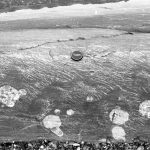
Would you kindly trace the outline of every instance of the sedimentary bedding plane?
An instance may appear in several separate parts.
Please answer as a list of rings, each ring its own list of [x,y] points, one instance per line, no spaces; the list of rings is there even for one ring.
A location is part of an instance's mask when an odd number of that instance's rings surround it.
[[[106,38],[101,37],[102,32],[107,33],[102,29],[88,29],[88,33],[83,29],[73,29],[73,31],[63,29],[66,37],[73,33],[79,37],[83,37],[82,32],[86,39],[92,34],[92,36],[99,36],[96,38],[91,38],[87,40],[78,40],[65,42],[47,43],[46,47],[38,46],[33,49],[29,49],[22,51],[18,50],[18,44],[21,48],[24,40],[26,43],[26,48],[30,44],[37,44],[39,41],[32,37],[32,31],[22,31],[23,37],[19,38],[18,31],[13,31],[13,39],[11,39],[12,32],[0,33],[1,35],[5,34],[5,38],[0,41],[1,49],[9,47],[9,52],[5,51],[5,54],[0,54],[0,103],[0,135],[3,140],[9,139],[12,140],[25,140],[34,139],[40,137],[59,140],[94,141],[100,141],[108,136],[112,136],[117,141],[121,140],[126,141],[130,141],[134,136],[141,135],[148,140],[150,134],[149,129],[149,109],[144,105],[148,103],[150,93],[149,84],[150,60],[149,45],[150,37],[146,34],[136,34],[132,35],[128,34]],[[50,40],[55,37],[53,33],[57,34],[63,31],[55,30],[40,31],[34,31],[38,35],[45,33],[39,40],[43,43],[46,38]],[[70,53],[79,48],[83,53],[84,58],[78,62],[71,60]],[[49,54],[50,49],[53,56],[53,60]],[[14,102],[11,106],[9,102]],[[109,37],[109,30],[107,34]],[[114,33],[119,31],[113,31]]]

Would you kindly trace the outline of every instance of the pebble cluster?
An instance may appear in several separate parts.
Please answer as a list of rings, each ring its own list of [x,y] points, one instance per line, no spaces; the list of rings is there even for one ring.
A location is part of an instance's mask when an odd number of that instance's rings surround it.
[[[109,115],[110,121],[112,121],[113,125],[114,123],[115,125],[112,129],[112,134],[113,138],[117,140],[121,140],[125,141],[127,139],[125,138],[126,134],[125,131],[122,126],[123,125],[129,120],[129,116],[128,112],[127,112],[123,110],[118,106],[116,108],[111,111]]]
[[[114,125],[111,130],[112,136],[115,140],[123,140],[125,143],[126,139],[126,133],[123,127],[128,120],[129,122],[130,117],[128,112],[124,110],[121,109],[121,107],[117,106],[113,109],[112,110],[109,114],[109,118],[113,125]],[[13,107],[15,104],[20,98],[21,97],[27,95],[27,91],[24,89],[22,89],[18,90],[8,85],[2,85],[4,86],[0,87],[0,102],[8,107]],[[59,109],[55,109],[54,112],[55,115],[52,114],[45,117],[42,121],[42,125],[49,130],[59,137],[62,137],[64,134],[61,128],[62,123],[59,114],[60,116],[61,110]],[[144,117],[150,118],[150,100],[144,100],[139,106],[139,113]],[[66,112],[67,115],[70,116],[74,115],[76,113],[74,110],[70,109],[69,108]],[[93,97],[89,95],[86,100],[88,102],[93,102]],[[79,150],[79,146],[78,149]]]
[[[43,140],[39,140],[26,142],[22,142],[4,143],[0,143],[0,150],[150,150],[150,143],[149,143],[146,141],[139,140],[138,138],[134,138],[131,143],[120,142],[116,143],[110,142],[110,141],[98,143],[83,142],[66,141],[67,142],[57,141]]]

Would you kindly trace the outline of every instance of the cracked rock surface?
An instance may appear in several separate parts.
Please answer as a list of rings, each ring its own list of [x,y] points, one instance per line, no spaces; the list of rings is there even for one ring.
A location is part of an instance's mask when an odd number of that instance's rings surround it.
[[[120,127],[124,132],[123,137],[127,141],[138,135],[149,140],[150,134],[149,119],[142,116],[139,112],[139,105],[144,101],[149,99],[150,93],[150,54],[149,50],[150,46],[150,38],[149,34],[140,33],[127,34],[123,31],[104,29],[63,29],[49,30],[38,30],[16,31],[0,32],[0,86],[9,85],[17,89],[25,89],[28,93],[19,99],[12,108],[5,106],[0,108],[0,140],[25,140],[41,138],[58,139],[56,140],[97,141],[112,135],[112,130],[115,126],[109,117],[110,112],[117,107],[129,113],[129,120]],[[47,115],[54,115],[59,116],[61,123],[61,129],[63,136],[58,136],[43,126],[42,121]],[[84,57],[81,62],[76,62],[70,59],[70,54],[75,50],[83,51]],[[75,112],[71,115],[66,115],[67,110],[72,110]],[[55,110],[60,110],[59,113],[55,113]],[[90,96],[90,100],[86,99]],[[104,37],[109,35],[109,38]]]

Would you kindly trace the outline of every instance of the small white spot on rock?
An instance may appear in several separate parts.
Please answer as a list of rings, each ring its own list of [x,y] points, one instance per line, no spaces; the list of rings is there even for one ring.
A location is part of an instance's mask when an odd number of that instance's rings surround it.
[[[80,150],[82,148],[78,147],[77,146],[77,150]]]
[[[80,144],[76,143],[71,144],[74,146],[80,146]]]
[[[106,138],[101,138],[103,139],[99,139],[99,142],[104,143],[106,142]]]
[[[125,141],[125,136],[126,134],[123,128],[119,126],[116,126],[112,128],[112,135],[115,140],[121,140]]]
[[[6,105],[9,107],[14,107],[15,105],[15,103],[14,102],[10,102]]]
[[[40,149],[44,149],[44,146],[42,145],[41,144]]]
[[[18,91],[18,90],[8,85],[3,85],[5,86],[0,87],[0,102],[1,102],[7,106],[8,107],[13,107],[15,104],[18,99],[19,101],[20,96],[24,94],[23,93],[25,94],[25,91],[23,89]]]
[[[136,149],[139,150],[144,150],[144,147],[142,146],[140,146]]]
[[[86,101],[89,102],[93,102],[94,98],[91,96],[87,96]]]
[[[96,15],[98,15],[98,11],[96,9],[94,13]]]
[[[27,91],[24,89],[20,89],[19,92],[20,95],[23,96],[27,95]]]
[[[128,121],[129,120],[129,116],[128,112],[127,112],[123,110],[122,111],[119,107],[117,108],[112,110],[109,115],[110,120],[115,124],[120,125],[121,125]]]
[[[4,108],[6,106],[2,104],[1,107],[2,108]]]
[[[55,109],[54,112],[56,115],[60,114],[61,110],[60,112],[60,109]]]
[[[146,116],[146,117],[150,118],[150,100],[146,100],[140,104],[139,107],[139,111],[142,116]]]
[[[84,144],[84,141],[81,141],[81,144]]]
[[[66,114],[67,112],[67,116],[68,114],[69,116],[74,115],[75,111],[72,110],[72,109],[68,109],[70,110],[67,110]]]

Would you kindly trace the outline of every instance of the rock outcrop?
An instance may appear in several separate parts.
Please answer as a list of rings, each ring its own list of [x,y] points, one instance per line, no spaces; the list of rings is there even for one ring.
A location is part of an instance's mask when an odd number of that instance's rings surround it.
[[[123,0],[10,0],[12,1],[6,0],[1,0],[0,3],[0,12],[4,12],[15,11],[15,10],[28,8],[33,9],[39,9],[45,7],[50,7],[48,8],[59,6],[66,6],[79,3],[80,4],[90,4],[88,3],[97,4],[105,3],[116,2],[123,1]],[[129,0],[125,0],[124,1],[128,1]]]
[[[9,85],[17,89],[25,89],[28,93],[16,102],[14,107],[9,107],[0,105],[0,140],[28,140],[42,138],[61,140],[90,141],[99,141],[112,136],[116,140],[121,140],[131,141],[132,138],[139,136],[146,139],[150,139],[150,133],[149,118],[142,115],[139,111],[139,107],[142,102],[149,99],[150,95],[150,54],[149,50],[150,44],[150,36],[147,34],[123,34],[123,31],[100,29],[58,29],[56,30],[53,29],[49,30],[28,30],[8,32],[1,32],[1,38],[0,43],[1,47],[0,60],[0,87],[4,85]],[[109,115],[112,110],[118,108],[129,114],[128,118],[124,124],[117,124],[117,117],[121,118],[121,116],[117,116],[117,111],[111,122]],[[78,62],[74,61],[70,58],[70,53],[78,49],[83,52],[84,56],[82,60]],[[85,40],[70,41],[66,38],[76,39],[84,36]],[[43,119],[46,124],[43,126]],[[64,40],[66,42],[59,42]]]

